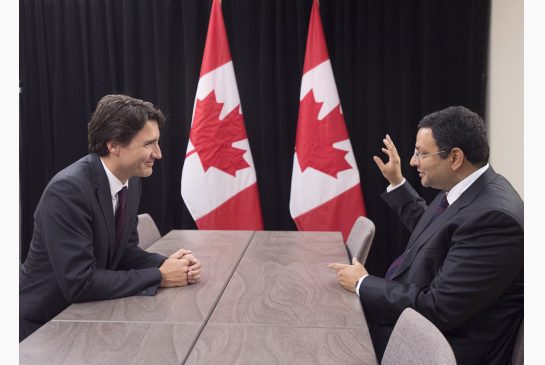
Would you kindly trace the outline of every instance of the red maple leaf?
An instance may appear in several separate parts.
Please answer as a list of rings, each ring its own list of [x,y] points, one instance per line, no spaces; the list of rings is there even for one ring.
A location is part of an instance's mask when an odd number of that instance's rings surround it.
[[[223,120],[218,119],[224,103],[217,103],[215,93],[213,90],[205,99],[201,100],[197,99],[193,123],[190,134],[190,139],[195,149],[189,153],[186,157],[195,152],[197,152],[202,163],[204,170],[207,171],[210,167],[214,167],[235,177],[237,171],[251,166],[244,160],[243,155],[247,150],[237,148],[232,146],[233,143],[247,138],[242,116],[239,112],[239,106],[235,107]]]
[[[345,158],[348,151],[341,150],[333,147],[333,144],[347,139],[348,135],[343,117],[340,111],[340,104],[338,105],[321,120],[318,120],[318,114],[323,103],[316,102],[312,89],[303,99],[300,103],[299,118],[297,130],[296,145],[297,158],[302,172],[304,172],[306,168],[311,167],[335,178],[337,177],[338,172],[352,168]]]

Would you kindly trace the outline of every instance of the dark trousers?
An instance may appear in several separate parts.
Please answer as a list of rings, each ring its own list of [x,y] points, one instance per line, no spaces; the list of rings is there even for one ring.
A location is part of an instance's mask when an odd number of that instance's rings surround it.
[[[19,317],[19,342],[23,341],[23,340],[38,329],[45,324],[45,323],[33,321]]]
[[[379,363],[381,362],[388,342],[394,327],[379,324],[370,322],[368,324],[371,337],[374,349]]]

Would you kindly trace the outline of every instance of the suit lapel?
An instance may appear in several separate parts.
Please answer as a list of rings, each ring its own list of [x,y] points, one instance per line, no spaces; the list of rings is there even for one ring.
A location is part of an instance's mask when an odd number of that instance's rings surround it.
[[[464,193],[438,217],[430,223],[434,212],[438,205],[442,197],[443,192],[439,193],[430,205],[418,223],[409,240],[407,247],[408,252],[405,258],[393,275],[392,279],[400,275],[410,267],[420,249],[424,246],[437,230],[444,226],[448,221],[458,214],[461,210],[472,202],[484,187],[486,187],[497,175],[490,166]]]
[[[417,240],[421,235],[428,227],[433,218],[435,211],[437,210],[441,200],[445,192],[441,191],[443,192],[438,193],[432,202],[428,207],[423,215],[417,224],[409,240],[407,247],[410,248]],[[432,226],[436,226],[438,224],[437,221],[444,216],[446,212],[450,210],[450,206],[445,212],[438,217],[435,218],[435,222],[432,222]]]
[[[115,227],[111,193],[108,179],[106,173],[98,155],[92,153],[90,162],[91,160],[92,177],[93,177],[96,189],[96,194],[104,220],[107,231],[108,239],[108,263],[111,263],[113,254],[113,250],[115,243]]]

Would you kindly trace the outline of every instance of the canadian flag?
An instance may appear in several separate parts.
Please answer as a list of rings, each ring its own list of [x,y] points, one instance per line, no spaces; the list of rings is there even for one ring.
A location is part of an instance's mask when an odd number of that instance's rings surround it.
[[[255,169],[245,128],[234,71],[219,0],[213,0],[206,42],[194,106],[191,130],[181,178],[181,194],[187,207],[199,229],[254,230],[263,230],[263,225]]]
[[[292,177],[290,203],[290,212],[299,230],[328,231],[341,231],[346,240],[354,223],[358,216],[366,215],[358,170],[341,109],[340,102],[324,37],[317,0],[314,0],[310,19],[300,97],[300,103]]]

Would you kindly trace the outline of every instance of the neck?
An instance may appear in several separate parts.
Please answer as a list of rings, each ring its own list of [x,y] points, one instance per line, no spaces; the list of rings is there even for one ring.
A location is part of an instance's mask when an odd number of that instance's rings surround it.
[[[472,165],[474,164],[472,164],[467,162],[467,163],[462,164],[458,170],[456,170],[452,181],[448,190],[446,191],[448,191],[453,187],[466,178],[483,166]]]
[[[116,156],[109,155],[100,157],[101,159],[113,175],[120,181],[124,184],[125,184],[129,177],[125,176],[120,169],[115,157]]]

